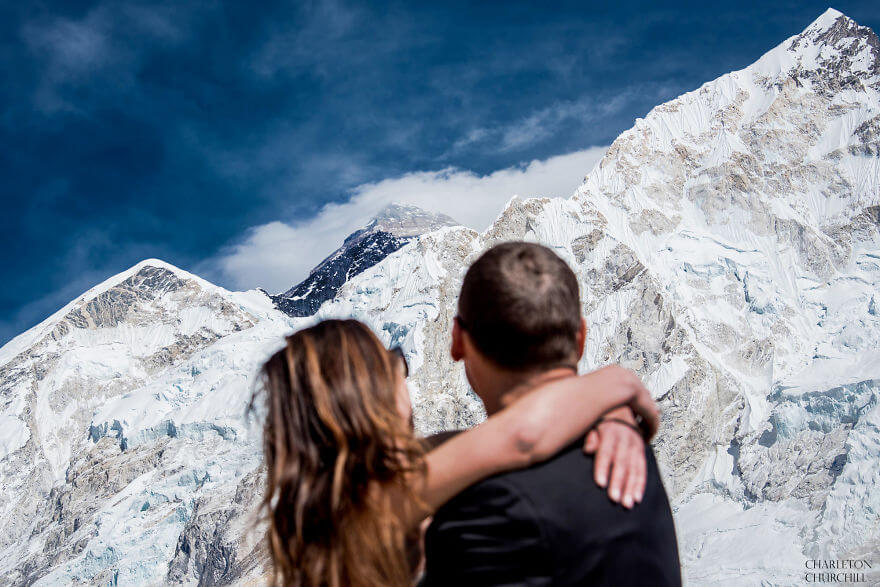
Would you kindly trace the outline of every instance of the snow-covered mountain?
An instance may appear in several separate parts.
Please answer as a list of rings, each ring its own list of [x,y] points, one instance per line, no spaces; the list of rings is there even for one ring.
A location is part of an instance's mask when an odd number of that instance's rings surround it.
[[[253,373],[292,325],[261,292],[231,293],[159,260],[147,260],[90,290],[39,325],[10,341],[0,351],[0,484],[0,584],[41,583],[139,584],[176,577],[203,545],[188,546],[187,531],[211,510],[203,495],[234,503],[237,493],[254,486],[259,449],[243,416]],[[222,564],[222,544],[213,554],[209,566]],[[203,561],[199,577],[211,575]],[[221,524],[217,532],[232,531]]]
[[[251,515],[259,494],[259,432],[243,416],[258,363],[280,344],[281,334],[324,317],[353,315],[371,324],[387,343],[401,344],[408,354],[417,425],[423,433],[471,424],[484,415],[447,351],[456,295],[466,265],[489,245],[511,239],[537,240],[553,247],[577,272],[590,331],[583,369],[618,361],[640,372],[662,405],[665,420],[655,445],[675,511],[685,576],[690,584],[802,584],[806,559],[865,559],[875,564],[880,547],[880,61],[880,43],[874,33],[830,9],[800,34],[783,42],[750,67],[724,76],[655,109],[620,136],[571,199],[512,200],[484,234],[449,225],[419,236],[375,262],[360,262],[312,317],[289,318],[262,292],[231,293],[159,261],[146,261],[98,286],[0,350],[0,583],[228,583],[260,578],[263,566]],[[880,581],[876,565],[866,581]]]
[[[322,304],[335,296],[339,288],[347,281],[380,261],[418,236],[446,226],[456,226],[456,222],[447,215],[427,212],[415,206],[397,203],[392,203],[383,208],[369,224],[345,238],[343,245],[312,270],[307,278],[289,290],[271,297],[278,308],[292,317],[310,316],[316,313]]]

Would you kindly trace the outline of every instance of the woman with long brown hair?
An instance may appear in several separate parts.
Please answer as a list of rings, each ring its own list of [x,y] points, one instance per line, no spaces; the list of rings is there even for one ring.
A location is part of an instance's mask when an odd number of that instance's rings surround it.
[[[264,452],[267,475],[266,493],[262,505],[267,518],[274,584],[318,586],[410,586],[412,578],[405,552],[406,535],[443,503],[468,486],[488,476],[545,460],[579,437],[608,410],[627,403],[644,419],[653,435],[659,414],[646,389],[632,373],[611,367],[588,375],[548,384],[470,430],[428,452],[413,432],[404,360],[385,348],[368,326],[353,320],[328,320],[287,337],[285,347],[273,355],[263,366]]]

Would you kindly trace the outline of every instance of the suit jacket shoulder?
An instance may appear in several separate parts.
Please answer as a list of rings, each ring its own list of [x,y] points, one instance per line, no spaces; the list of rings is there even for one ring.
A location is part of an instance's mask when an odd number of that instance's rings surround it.
[[[609,501],[604,489],[598,487],[593,480],[593,458],[583,454],[579,441],[547,461],[533,467],[500,475],[474,485],[440,509],[426,537],[427,576],[429,585],[584,585],[680,585],[680,570],[674,526],[668,501],[652,451],[647,446],[648,481],[644,500],[631,511]]]
[[[540,525],[539,517],[531,501],[503,476],[497,476],[474,485],[451,500],[437,512],[425,538],[426,560],[426,574],[422,584],[427,586],[454,585],[551,585],[553,573],[549,545]]]

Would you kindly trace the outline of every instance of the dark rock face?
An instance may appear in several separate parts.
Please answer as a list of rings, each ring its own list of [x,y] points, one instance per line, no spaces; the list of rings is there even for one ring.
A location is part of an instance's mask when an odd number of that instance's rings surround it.
[[[278,309],[291,316],[298,317],[314,315],[325,301],[333,298],[341,286],[348,280],[374,265],[418,236],[446,226],[457,226],[456,222],[447,215],[427,211],[407,204],[392,203],[383,208],[367,225],[348,236],[340,247],[317,266],[306,279],[288,291],[271,297]]]
[[[341,286],[351,278],[378,263],[388,255],[404,246],[412,237],[397,237],[387,232],[380,231],[370,233],[357,240],[353,245],[349,244],[359,232],[346,239],[346,244],[314,269],[308,277],[298,285],[284,293],[272,296],[272,300],[280,310],[291,316],[309,316],[315,314],[324,302],[334,297]]]

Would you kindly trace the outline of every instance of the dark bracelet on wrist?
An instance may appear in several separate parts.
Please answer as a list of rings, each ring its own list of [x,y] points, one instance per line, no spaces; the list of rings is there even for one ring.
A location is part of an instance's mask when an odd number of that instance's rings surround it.
[[[606,422],[613,422],[621,424],[630,428],[636,432],[644,439],[646,435],[646,431],[639,426],[620,418],[612,417],[602,417],[597,424],[600,424]]]

